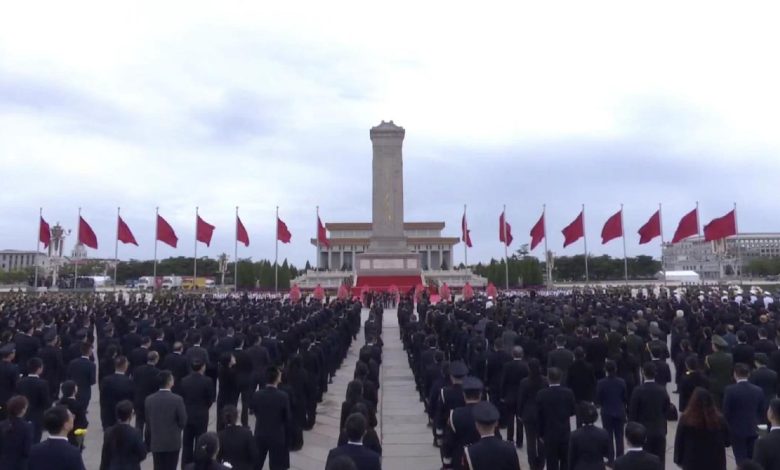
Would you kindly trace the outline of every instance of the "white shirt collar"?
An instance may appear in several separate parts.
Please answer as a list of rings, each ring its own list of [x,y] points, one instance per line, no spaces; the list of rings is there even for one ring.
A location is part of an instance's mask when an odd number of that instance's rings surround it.
[[[39,378],[39,375],[37,374],[28,374],[28,377],[32,377]]]
[[[51,435],[47,438],[50,440],[61,440],[68,441],[68,438],[65,436],[51,436]]]
[[[744,379],[740,379],[735,382],[738,383],[748,382],[748,379],[746,378]]]
[[[363,443],[361,442],[356,442],[348,441],[348,443],[346,444],[350,445],[363,446]]]
[[[780,430],[780,426],[773,426],[770,428],[770,432],[777,430]]]
[[[643,451],[643,448],[639,447],[633,448],[635,447],[630,447],[625,450],[626,453],[631,452],[636,452]]]

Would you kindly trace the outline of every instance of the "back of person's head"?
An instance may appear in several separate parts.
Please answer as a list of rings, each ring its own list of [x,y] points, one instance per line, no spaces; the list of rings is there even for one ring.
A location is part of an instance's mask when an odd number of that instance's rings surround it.
[[[645,443],[646,439],[646,428],[640,423],[631,421],[627,423],[625,427],[625,437],[630,446],[636,448],[642,447]]]
[[[361,442],[364,435],[365,435],[367,424],[366,418],[360,413],[354,413],[349,415],[345,423],[345,434],[350,442]]]
[[[693,392],[685,409],[680,418],[680,423],[692,427],[699,429],[714,430],[720,429],[722,425],[722,419],[711,393],[707,390],[701,387],[697,387]]]
[[[589,425],[595,423],[598,418],[598,411],[596,407],[593,403],[585,402],[580,406],[580,418],[583,424]]]
[[[115,411],[116,417],[118,421],[123,422],[129,421],[132,418],[134,409],[133,403],[129,400],[123,400],[116,404]]]
[[[355,403],[359,401],[363,396],[363,385],[360,381],[354,380],[349,382],[347,387],[346,394],[346,401],[350,403]]]
[[[352,459],[346,456],[341,456],[337,458],[332,460],[331,460],[329,464],[327,465],[326,470],[359,470],[358,468]]]
[[[223,422],[227,424],[232,425],[236,424],[238,417],[238,411],[236,406],[232,405],[226,405],[222,410]]]
[[[535,358],[534,358],[529,361],[528,362],[529,374],[529,378],[533,379],[537,379],[541,377],[541,365],[539,360]]]
[[[575,348],[574,353],[575,359],[580,360],[584,360],[585,358],[585,351],[581,346],[580,348],[579,346]]]
[[[43,418],[43,428],[51,435],[58,435],[63,434],[63,431],[71,431],[67,429],[72,421],[69,410],[65,406],[57,405],[45,411]]]
[[[91,354],[92,350],[92,344],[87,341],[85,341],[81,343],[80,347],[80,351],[82,356],[88,356]]]
[[[159,353],[156,351],[150,351],[147,353],[147,357],[146,359],[148,364],[156,365],[159,360]]]
[[[608,376],[612,377],[616,375],[617,371],[617,365],[615,361],[610,359],[609,359],[605,361],[605,370]]]
[[[563,335],[560,334],[555,337],[555,343],[557,347],[564,347],[566,344],[566,337]]]
[[[20,417],[25,414],[29,404],[28,400],[25,396],[21,395],[15,395],[9,399],[6,405],[7,412],[10,417]]]
[[[183,343],[179,341],[176,341],[173,346],[173,350],[176,352],[182,352],[183,350]]]
[[[747,342],[748,338],[747,334],[745,331],[741,330],[737,333],[737,340],[741,343]]]
[[[685,364],[686,368],[690,371],[695,371],[699,369],[699,360],[697,355],[689,355],[685,360]]]
[[[208,432],[201,435],[197,440],[193,456],[194,460],[194,470],[209,470],[212,464],[216,459],[217,454],[219,450],[219,439],[217,434],[213,432]]]
[[[115,357],[114,364],[116,372],[117,371],[125,371],[127,368],[128,364],[128,360],[126,356],[122,355]]]
[[[158,378],[160,386],[160,388],[164,388],[166,389],[172,387],[174,383],[174,378],[173,373],[169,370],[163,370],[158,374]]]
[[[773,424],[780,425],[780,398],[775,398],[770,401],[768,409],[768,416],[770,420]]]
[[[205,366],[206,366],[205,362],[200,358],[195,358],[191,361],[190,366],[193,372],[201,372],[205,370]]]
[[[739,379],[747,379],[750,373],[750,369],[749,366],[743,363],[738,363],[734,365],[734,375]]]
[[[41,359],[37,357],[33,357],[28,360],[26,365],[28,374],[35,374],[39,372],[43,367],[43,363]]]
[[[657,368],[655,364],[651,362],[648,362],[643,365],[642,369],[643,375],[647,380],[654,380],[656,376]]]
[[[266,375],[267,383],[274,384],[278,382],[281,376],[281,372],[276,366],[271,366],[266,369]]]
[[[69,398],[74,396],[77,390],[77,386],[74,380],[66,380],[60,385],[62,396],[65,398]]]
[[[560,384],[562,377],[562,373],[560,369],[555,367],[550,367],[547,372],[548,381],[552,384]]]

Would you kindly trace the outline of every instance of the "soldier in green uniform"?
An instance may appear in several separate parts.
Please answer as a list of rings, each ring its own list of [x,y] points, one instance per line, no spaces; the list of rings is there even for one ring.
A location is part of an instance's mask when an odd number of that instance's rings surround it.
[[[714,396],[717,404],[720,407],[722,403],[723,395],[726,386],[732,383],[733,365],[733,360],[732,356],[728,351],[728,343],[720,335],[713,335],[712,342],[714,352],[706,357],[706,364],[709,372],[710,386],[710,390]]]

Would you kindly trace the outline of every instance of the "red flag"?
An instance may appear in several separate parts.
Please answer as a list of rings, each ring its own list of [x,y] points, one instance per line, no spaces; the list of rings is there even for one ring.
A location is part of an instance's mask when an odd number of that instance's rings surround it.
[[[39,241],[44,244],[44,248],[48,248],[50,244],[51,240],[51,236],[50,227],[48,223],[40,216],[39,231]]]
[[[661,235],[661,224],[660,211],[656,211],[654,215],[639,229],[638,234],[640,235],[640,239],[639,244],[644,244]]]
[[[313,292],[313,298],[320,301],[324,299],[325,295],[324,289],[322,288],[320,284],[319,285],[318,283]]]
[[[439,294],[441,298],[441,300],[448,303],[451,297],[451,292],[449,287],[446,283],[443,283],[439,290]]]
[[[78,234],[79,242],[84,245],[93,249],[97,249],[98,245],[97,238],[94,232],[88,223],[80,216],[79,219],[79,232]]]
[[[622,209],[607,220],[602,230],[601,236],[602,238],[602,244],[605,244],[614,239],[619,238],[623,236],[622,218]]]
[[[512,244],[513,238],[511,232],[511,226],[505,219],[505,215],[503,211],[500,216],[500,221],[499,219],[500,227],[499,240],[504,243],[508,246]]]
[[[470,236],[470,230],[468,229],[467,218],[466,220],[466,215],[465,212],[462,218],[462,240],[466,245],[467,247],[471,248],[472,246],[472,242]]]
[[[584,233],[583,212],[581,212],[574,221],[562,230],[562,232],[565,238],[563,247],[565,248],[571,244],[584,237]]]
[[[530,232],[531,240],[531,244],[530,249],[533,250],[544,239],[545,235],[545,215],[544,212],[538,221],[532,228]]]
[[[277,217],[277,240],[285,244],[291,242],[291,234],[286,225],[281,219]]]
[[[328,242],[326,229],[318,215],[317,220],[318,227],[317,230],[317,235],[319,244],[326,247],[330,247],[329,240]]]
[[[672,243],[676,243],[688,237],[698,234],[698,207],[684,216],[680,221],[673,237]]]
[[[242,243],[246,246],[249,246],[249,238],[248,233],[241,220],[238,216],[236,216],[237,232],[236,230],[237,236],[237,241]]]
[[[125,244],[133,244],[139,246],[133,234],[127,224],[123,220],[120,215],[118,217],[118,240]]]
[[[174,230],[166,220],[162,217],[158,215],[157,218],[157,230],[156,239],[165,243],[174,248],[176,248],[178,240]]]
[[[216,227],[204,221],[198,214],[197,218],[196,229],[196,239],[201,242],[209,246],[215,228]]]
[[[466,300],[471,300],[474,296],[474,292],[473,288],[468,281],[466,283],[463,288],[463,298]]]
[[[704,233],[705,241],[716,241],[737,234],[736,219],[735,209],[721,217],[714,219],[704,226]]]
[[[488,296],[491,297],[496,298],[498,294],[497,288],[495,286],[492,282],[489,282],[487,287],[486,290]]]
[[[289,294],[289,297],[292,303],[297,303],[301,298],[301,293],[300,289],[297,284],[293,284]]]

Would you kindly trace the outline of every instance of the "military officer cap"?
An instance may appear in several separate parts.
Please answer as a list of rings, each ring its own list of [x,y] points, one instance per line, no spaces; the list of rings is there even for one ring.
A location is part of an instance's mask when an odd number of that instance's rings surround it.
[[[466,365],[460,361],[456,361],[451,364],[450,369],[450,375],[456,378],[461,378],[465,377],[468,373],[468,369]]]
[[[15,343],[11,342],[6,344],[1,347],[0,348],[0,355],[5,356],[6,356],[14,352],[15,352],[15,347],[16,349]]]
[[[482,381],[475,377],[467,376],[464,380],[462,387],[463,391],[482,391],[484,387]]]
[[[714,335],[712,338],[712,344],[713,344],[718,347],[723,348],[728,347],[728,344],[724,338],[718,335]]]
[[[473,415],[476,422],[483,424],[491,424],[495,423],[499,420],[500,416],[498,409],[491,403],[486,401],[483,401],[476,404],[473,408]]]

